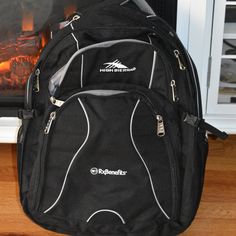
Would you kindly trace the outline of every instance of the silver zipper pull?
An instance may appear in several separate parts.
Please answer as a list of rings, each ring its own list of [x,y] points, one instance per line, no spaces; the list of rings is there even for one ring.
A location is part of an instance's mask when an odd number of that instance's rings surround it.
[[[56,118],[56,112],[51,112],[50,115],[49,119],[46,126],[44,130],[44,134],[49,134],[50,129],[53,122]]]
[[[79,15],[75,15],[72,19],[73,20],[71,20],[64,26],[66,27],[75,21],[79,20],[80,18],[80,16]]]
[[[176,87],[177,89],[176,82],[175,80],[171,80],[170,87],[171,85],[172,92],[172,96],[173,102],[177,102],[179,99],[177,95],[177,91]]]
[[[55,97],[50,97],[50,100],[52,104],[58,107],[61,107],[64,103],[64,101],[56,99]]]
[[[177,58],[179,65],[180,70],[186,70],[186,68],[182,62],[180,56],[180,52],[178,50],[174,50],[175,57]]]
[[[40,72],[41,74],[40,69],[37,69],[35,72],[36,79],[36,83],[34,87],[34,91],[38,93],[40,90],[39,79],[40,81]]]
[[[157,121],[157,136],[162,137],[166,136],[165,135],[165,128],[163,118],[161,115],[157,115],[156,117]]]

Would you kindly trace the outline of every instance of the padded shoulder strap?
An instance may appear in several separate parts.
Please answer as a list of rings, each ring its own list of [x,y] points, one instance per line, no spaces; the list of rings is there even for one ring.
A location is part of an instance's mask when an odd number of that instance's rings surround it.
[[[121,5],[124,5],[129,2],[132,2],[137,5],[140,9],[142,11],[146,13],[150,16],[156,16],[155,12],[154,11],[148,3],[144,0],[126,0],[122,2]]]

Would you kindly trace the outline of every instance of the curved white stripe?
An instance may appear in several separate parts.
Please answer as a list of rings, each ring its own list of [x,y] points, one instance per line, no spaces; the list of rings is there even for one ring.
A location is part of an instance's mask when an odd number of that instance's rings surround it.
[[[93,217],[97,214],[103,212],[109,212],[114,214],[118,216],[122,222],[123,224],[127,224],[126,223],[122,216],[117,212],[112,210],[106,209],[102,209],[100,210],[99,210],[95,212],[88,218],[86,222],[88,223],[92,218]]]
[[[75,33],[71,33],[71,34],[76,42],[77,50],[81,49],[79,47],[79,43],[77,39],[74,34]]]
[[[83,79],[84,65],[84,54],[82,54],[81,61],[81,88],[83,88]]]
[[[130,123],[130,135],[132,143],[135,149],[143,164],[144,165],[149,177],[150,182],[152,191],[156,202],[158,206],[167,219],[169,220],[170,218],[164,210],[160,204],[156,195],[156,194],[153,183],[152,177],[147,165],[144,160],[137,147],[134,140],[132,130],[134,116],[137,108],[140,102],[140,99],[139,99],[136,104],[132,113]]]
[[[74,29],[72,22],[71,24],[70,22],[70,26],[73,31]],[[68,24],[65,25],[65,26],[66,27]]]
[[[153,44],[152,41],[151,37],[148,35],[147,36],[151,45]]]
[[[147,16],[145,17],[147,18],[156,17],[156,15],[149,15]]]
[[[28,107],[29,104],[29,89],[30,79],[32,75],[30,75],[29,79],[27,80],[26,93],[27,91],[26,98],[26,103]]]
[[[126,0],[120,4],[121,6],[126,4],[131,0]]]
[[[157,53],[155,50],[153,56],[153,61],[151,75],[149,85],[149,87],[147,88],[151,89],[154,76],[155,69],[156,63]]]
[[[48,212],[57,204],[61,197],[67,180],[67,178],[71,168],[74,161],[78,155],[79,153],[85,145],[89,137],[90,131],[90,125],[88,115],[83,104],[79,98],[78,99],[78,100],[84,112],[87,122],[87,134],[85,139],[83,143],[73,157],[66,172],[62,187],[60,192],[57,198],[53,204],[47,209],[43,212],[46,213]]]

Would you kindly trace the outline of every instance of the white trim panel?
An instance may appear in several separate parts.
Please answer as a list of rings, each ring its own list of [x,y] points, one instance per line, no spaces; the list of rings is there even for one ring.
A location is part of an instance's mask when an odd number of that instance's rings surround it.
[[[189,36],[189,30],[190,12],[191,0],[178,0],[177,17],[177,33],[183,43],[186,48],[188,48]]]
[[[77,50],[81,49],[79,47],[79,43],[77,39],[74,34],[75,33],[71,33],[71,34],[73,37],[76,43]],[[72,27],[72,24],[71,25]],[[74,30],[74,29],[73,28],[73,30]]]
[[[2,117],[4,118],[0,118],[0,143],[16,143],[17,141],[17,134],[19,129],[21,125],[21,120],[17,118],[8,118]]]
[[[225,1],[217,0],[215,1],[214,18],[213,30],[212,41],[212,48],[211,52],[212,60],[212,65],[211,76],[210,81],[211,81],[209,89],[207,107],[207,115],[215,115],[216,117],[220,114],[228,114],[229,116],[234,115],[233,120],[236,116],[236,105],[232,103],[227,104],[223,104],[218,102],[220,94],[219,92],[221,67],[222,63],[222,58],[226,58],[222,53],[223,40],[225,24],[225,14],[226,6]]]

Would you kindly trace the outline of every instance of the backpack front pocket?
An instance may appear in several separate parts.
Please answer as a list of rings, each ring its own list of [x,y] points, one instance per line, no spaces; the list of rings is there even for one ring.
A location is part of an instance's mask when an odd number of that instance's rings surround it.
[[[126,91],[96,90],[75,94],[69,99],[57,110],[52,111],[45,128],[44,140],[41,152],[41,174],[36,193],[36,203],[38,211],[51,216],[69,219],[75,225],[86,223],[90,225],[99,225],[116,224],[121,225],[132,224],[137,222],[166,221],[172,219],[176,184],[173,180],[173,171],[176,167],[172,161],[174,152],[168,136],[168,129],[165,125],[165,119],[146,96]]]

